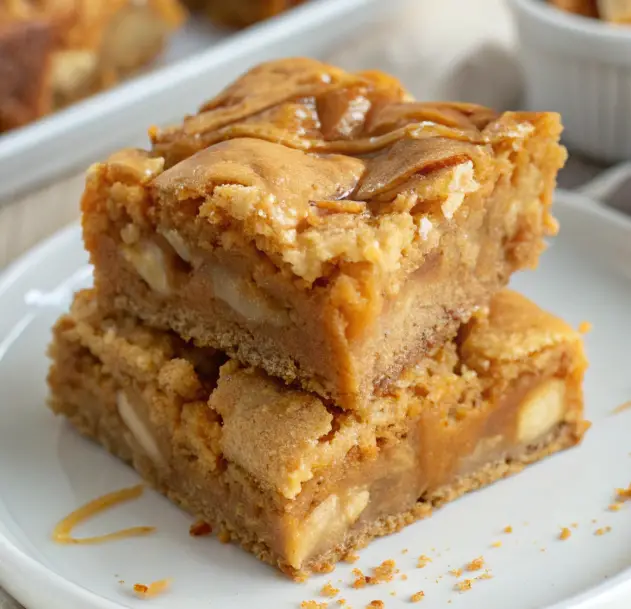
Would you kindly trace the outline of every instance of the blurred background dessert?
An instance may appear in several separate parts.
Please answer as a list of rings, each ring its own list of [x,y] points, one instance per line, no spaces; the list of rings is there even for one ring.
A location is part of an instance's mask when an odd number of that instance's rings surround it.
[[[613,23],[631,23],[631,1],[627,0],[549,0],[552,4],[565,11],[588,17],[598,18]]]
[[[151,63],[161,52],[171,32],[181,25],[186,15],[184,8],[175,0],[6,0],[0,13],[0,131],[18,127],[89,95],[112,86]]]
[[[303,3],[308,0],[187,0],[187,4],[190,8],[208,16],[214,22],[231,27],[244,27],[277,15],[293,7]]]

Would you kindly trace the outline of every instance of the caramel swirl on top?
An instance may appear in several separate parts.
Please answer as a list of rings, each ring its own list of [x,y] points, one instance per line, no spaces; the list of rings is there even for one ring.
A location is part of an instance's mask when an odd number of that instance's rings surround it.
[[[265,63],[249,71],[177,126],[149,131],[154,146],[141,163],[164,159],[164,170],[148,167],[146,175],[155,175],[148,184],[161,221],[190,240],[221,241],[224,247],[247,241],[269,256],[273,263],[310,283],[356,263],[387,274],[400,269],[405,259],[410,270],[439,243],[441,233],[467,215],[468,195],[475,192],[480,201],[489,194],[500,175],[513,172],[515,155],[537,131],[546,146],[556,147],[561,125],[556,114],[498,112],[470,103],[416,102],[396,79],[377,70],[352,74],[312,59],[285,59]],[[139,153],[134,152],[134,171],[138,173]],[[122,159],[116,160],[119,175]]]

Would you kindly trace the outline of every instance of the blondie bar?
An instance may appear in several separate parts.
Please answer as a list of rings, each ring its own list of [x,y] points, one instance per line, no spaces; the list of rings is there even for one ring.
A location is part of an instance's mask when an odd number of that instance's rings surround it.
[[[84,239],[94,265],[97,290],[104,307],[133,312],[154,327],[173,330],[199,344],[218,348],[289,383],[294,381],[345,408],[362,410],[370,397],[431,347],[446,339],[518,269],[535,266],[545,237],[557,229],[549,211],[557,171],[566,156],[558,141],[561,127],[556,113],[498,113],[470,104],[414,102],[395,79],[380,73],[351,74],[306,58],[270,62],[253,69],[178,127],[153,132],[154,150],[124,150],[90,169],[82,202]]]
[[[154,59],[162,49],[169,35],[184,20],[185,12],[177,0],[42,0],[36,3],[29,0],[5,0],[0,13],[0,131],[16,127],[115,84]],[[16,92],[22,94],[18,98],[20,105],[16,111]]]
[[[105,315],[97,308],[93,292],[78,293],[70,315],[62,317],[55,327],[50,375],[51,409],[66,416],[77,429],[135,467],[155,488],[259,557],[291,575],[321,570],[377,536],[388,534],[431,514],[432,509],[465,493],[521,470],[525,465],[579,442],[588,425],[583,418],[581,382],[586,364],[580,336],[567,325],[512,291],[496,294],[488,311],[478,313],[458,335],[405,372],[386,397],[376,398],[371,421],[360,421],[353,412],[341,410],[315,395],[286,386],[257,369],[245,367],[217,351],[193,347],[173,333],[153,330],[122,314]]]

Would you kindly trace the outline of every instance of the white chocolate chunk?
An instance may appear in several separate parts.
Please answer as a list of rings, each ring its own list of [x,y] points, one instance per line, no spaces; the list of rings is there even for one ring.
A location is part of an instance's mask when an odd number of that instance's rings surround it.
[[[447,219],[451,219],[464,200],[465,195],[476,191],[479,187],[479,183],[475,180],[473,163],[470,160],[455,167],[452,172],[452,179],[449,185],[449,194],[441,206],[443,214]]]
[[[276,326],[286,325],[288,321],[287,313],[280,307],[274,305],[261,291],[258,287],[240,277],[222,265],[213,265],[210,269],[215,297],[223,301],[230,307],[249,321],[255,323],[266,323]]]
[[[132,246],[122,246],[122,253],[126,260],[132,265],[147,284],[156,292],[164,296],[169,295],[172,291],[171,282],[169,276],[169,269],[167,265],[167,257],[164,251],[155,243],[151,241],[142,241]]]
[[[551,379],[530,390],[522,402],[518,418],[517,437],[520,442],[526,444],[533,442],[550,431],[562,420],[566,406],[566,383],[560,379]]]
[[[192,255],[188,246],[178,231],[174,229],[164,229],[160,231],[165,238],[178,255],[181,258],[188,263],[190,263],[192,259]]]
[[[341,497],[335,494],[331,495],[318,505],[302,523],[297,531],[295,545],[288,550],[288,560],[293,568],[300,569],[304,562],[310,558],[326,543],[326,546],[334,546],[336,542],[341,541],[348,528],[357,521],[369,502],[370,494],[367,489],[350,489]]]
[[[166,462],[159,448],[157,441],[154,436],[140,417],[135,410],[131,402],[123,391],[117,392],[117,407],[118,413],[139,446],[156,465],[165,466]]]

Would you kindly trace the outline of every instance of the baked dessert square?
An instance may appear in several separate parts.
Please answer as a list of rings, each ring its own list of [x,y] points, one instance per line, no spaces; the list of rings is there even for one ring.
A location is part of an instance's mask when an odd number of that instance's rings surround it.
[[[7,0],[0,9],[0,85],[0,129],[5,130],[22,125],[89,95],[112,86],[150,63],[162,50],[170,35],[185,19],[185,11],[177,0]]]
[[[376,398],[371,421],[360,421],[353,412],[341,410],[316,395],[287,386],[258,369],[246,367],[219,352],[186,343],[174,333],[154,330],[123,314],[103,314],[92,291],[77,294],[72,311],[57,322],[50,352],[53,361],[49,376],[51,409],[67,418],[78,430],[133,466],[156,489],[263,560],[292,576],[328,569],[331,564],[378,536],[395,532],[463,494],[521,470],[526,465],[579,442],[588,426],[584,420],[581,384],[586,364],[580,334],[520,295],[506,291],[495,296],[488,311],[478,313],[458,335],[405,372],[387,396]]]
[[[454,103],[413,102],[398,82],[382,73],[351,74],[309,59],[291,59],[264,64],[252,70],[176,128],[153,132],[153,150],[124,150],[90,168],[82,201],[84,240],[94,266],[97,292],[103,306],[131,312],[156,328],[171,329],[200,345],[218,348],[289,383],[296,382],[347,409],[363,410],[368,400],[434,345],[453,336],[459,325],[504,285],[515,270],[535,267],[546,237],[557,230],[549,211],[557,170],[564,163],[565,151],[558,143],[561,127],[556,113],[497,113],[478,106]]]

